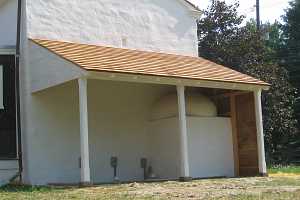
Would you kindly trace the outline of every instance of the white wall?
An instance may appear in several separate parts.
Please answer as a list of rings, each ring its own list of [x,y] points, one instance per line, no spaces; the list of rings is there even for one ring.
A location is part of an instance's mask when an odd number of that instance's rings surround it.
[[[25,0],[23,12],[23,20],[27,20],[22,25],[21,84],[22,140],[23,144],[24,182],[31,184],[43,184],[51,182],[78,182],[80,177],[78,166],[79,148],[78,90],[75,81],[48,89],[33,95],[31,90],[37,90],[49,85],[60,83],[61,79],[65,75],[59,65],[60,61],[53,57],[53,63],[45,58],[44,50],[37,48],[38,53],[31,51],[33,46],[28,42],[27,37],[34,37],[70,41],[131,48],[177,53],[191,55],[197,55],[197,41],[195,20],[181,3],[171,0],[129,0],[125,1],[113,0],[105,0],[101,1],[95,0],[84,1],[74,0],[51,0]],[[104,153],[97,161],[96,157],[102,152],[91,153],[93,181],[100,182],[110,180],[111,169],[106,162],[110,155]],[[112,137],[106,133],[96,138],[96,132],[100,131],[101,127],[91,131],[91,149],[102,150],[106,143],[100,140],[101,136],[108,139]],[[129,172],[136,177],[141,177],[141,172],[138,173],[139,161],[131,166],[125,166],[120,173],[120,177],[125,179],[124,172]],[[137,138],[132,140],[127,140],[127,145],[122,144],[120,139],[115,141],[120,148],[116,153],[121,152],[133,143],[137,144]],[[123,151],[128,154],[134,151],[136,162],[144,152],[136,152],[134,149]],[[119,130],[115,128],[112,133],[119,137]],[[95,114],[89,113],[97,118],[101,118],[101,113]],[[122,131],[125,125],[118,118]],[[122,39],[127,39],[127,45],[122,45]],[[137,127],[129,127],[136,131],[140,129],[141,125]],[[90,120],[91,126],[100,123]],[[98,174],[101,167],[107,170]],[[137,135],[140,140],[145,136]],[[125,132],[123,138],[130,133]],[[146,148],[139,144],[140,149]],[[50,78],[48,73],[55,76]],[[106,90],[111,95],[111,90]],[[102,127],[107,131],[107,126]],[[70,67],[66,64],[62,67]],[[134,91],[129,90],[130,95]],[[132,94],[138,96],[138,92]],[[141,129],[141,135],[145,131]],[[136,101],[133,106],[138,105]],[[120,160],[121,164],[125,162]]]
[[[102,182],[111,182],[113,179],[113,171],[110,165],[110,156],[118,156],[120,167],[118,171],[120,179],[124,181],[133,180],[143,180],[143,172],[140,166],[140,158],[145,157],[149,157],[147,142],[148,140],[147,127],[149,112],[153,102],[166,91],[174,88],[163,86],[155,86],[148,84],[136,84],[132,83],[89,80],[88,85],[90,153],[92,181],[97,183]],[[51,183],[76,183],[80,181],[80,172],[78,164],[78,159],[80,155],[79,126],[78,95],[77,82],[72,81],[65,84],[53,87],[45,91],[34,94],[28,104],[30,111],[26,129],[26,162],[25,179],[26,183],[37,185]]]
[[[176,118],[167,119],[149,122],[149,118],[153,104],[160,97],[176,89],[174,87],[158,85],[92,80],[88,80],[89,132],[91,172],[92,181],[96,183],[109,182],[113,181],[113,171],[110,165],[110,156],[117,156],[119,160],[118,175],[121,181],[143,180],[143,172],[140,166],[140,160],[143,156],[149,159],[149,163],[160,178],[177,178],[179,170],[179,157],[178,124]],[[78,97],[78,88],[76,80],[54,87],[43,92],[39,92],[31,96],[30,109],[29,127],[26,128],[26,183],[34,184],[61,183],[76,183],[80,181],[80,170],[78,164],[80,153]],[[229,119],[223,118],[194,118],[188,117],[189,151],[191,166],[191,176],[196,177],[227,176],[233,175],[233,158]]]
[[[87,43],[137,49],[167,52],[197,56],[197,47],[196,20],[191,14],[188,8],[177,0],[128,0],[124,1],[116,0],[90,0],[86,1],[72,0],[49,0],[27,0],[28,26],[28,36],[34,38],[44,38],[58,40],[70,41],[82,43]]]
[[[16,44],[16,37],[17,17],[17,0],[6,0],[5,2],[0,5],[0,47],[3,46],[15,46]]]
[[[32,95],[30,91],[24,96],[26,99],[26,104],[23,121],[23,152],[25,156],[24,159],[24,179],[25,183],[36,185],[51,183],[57,183],[61,182],[66,183],[75,183],[80,181],[80,172],[78,166],[78,159],[80,154],[79,131],[79,126],[78,91],[76,81],[72,81],[36,94]]]
[[[29,63],[30,69],[31,87],[31,91],[34,92],[46,89],[78,78],[85,75],[86,71],[70,62],[69,62],[46,49],[38,45],[31,41],[27,44],[29,44],[28,52],[30,55]]]
[[[231,128],[230,119],[226,118],[214,117],[207,118],[203,117],[187,117],[188,139],[189,154],[190,174],[193,178],[201,178],[223,176],[230,177],[234,177],[234,167],[233,152]],[[152,164],[156,174],[161,178],[178,178],[180,174],[179,141],[178,122],[178,118],[170,118],[154,121],[150,124],[150,127],[152,138],[152,151],[151,164]]]
[[[190,173],[193,178],[213,177],[219,176],[234,177],[234,162],[233,151],[232,134],[231,123],[229,118],[214,117],[210,118],[196,117],[188,117],[187,123],[188,131],[189,161],[190,159]]]
[[[150,110],[154,101],[167,91],[174,89],[173,87],[145,84],[139,84],[122,82],[118,82],[90,80],[88,83],[88,94],[90,131],[91,167],[92,170],[91,175],[93,182],[109,182],[113,181],[113,170],[110,165],[110,160],[111,156],[117,156],[119,160],[118,176],[122,181],[137,180],[143,180],[143,171],[140,166],[140,159],[145,157],[149,159],[149,136],[147,127]]]
[[[79,150],[77,147],[79,144],[78,138],[74,136],[78,131],[79,127],[78,112],[78,99],[77,88],[74,81],[57,87],[53,86],[75,79],[83,74],[82,70],[78,67],[49,52],[45,49],[37,45],[32,42],[28,42],[26,34],[22,34],[22,53],[20,69],[21,71],[21,101],[22,139],[24,174],[24,182],[34,184],[44,184],[48,182],[79,182],[78,161]],[[47,88],[52,87],[51,89],[37,94],[32,94],[33,91]],[[60,152],[65,152],[69,158],[55,156]],[[26,24],[23,22],[23,32],[26,33]],[[64,151],[65,145],[71,146]],[[67,163],[60,167],[60,162]],[[62,140],[57,140],[60,136],[61,135]],[[47,149],[48,146],[55,149]],[[39,168],[39,163],[43,163]],[[55,158],[50,160],[47,158]],[[65,109],[67,113],[63,112]],[[54,173],[51,173],[53,169]]]
[[[154,172],[158,178],[165,179],[177,179],[180,175],[180,156],[179,158],[180,152],[179,145],[180,145],[179,141],[178,118],[169,118],[158,120],[152,121],[150,122],[148,131],[150,139],[149,138],[150,144],[150,155],[151,161],[150,163],[153,168]]]

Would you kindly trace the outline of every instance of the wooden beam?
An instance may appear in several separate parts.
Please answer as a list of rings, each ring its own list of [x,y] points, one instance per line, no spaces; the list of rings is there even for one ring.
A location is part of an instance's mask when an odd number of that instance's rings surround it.
[[[242,95],[249,93],[249,91],[234,91],[230,92],[221,94],[219,94],[212,97],[216,99],[225,98],[229,98],[233,96],[237,96]]]
[[[230,113],[231,117],[232,133],[233,145],[234,161],[234,165],[235,175],[237,178],[240,174],[239,165],[239,155],[238,138],[237,121],[236,100],[236,96],[232,95],[231,97],[230,95]]]

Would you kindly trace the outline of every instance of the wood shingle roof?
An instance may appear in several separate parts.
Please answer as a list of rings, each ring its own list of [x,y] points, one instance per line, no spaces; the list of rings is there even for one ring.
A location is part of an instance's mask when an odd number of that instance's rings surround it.
[[[161,76],[165,77],[180,78],[203,80],[222,82],[238,83],[259,85],[266,86],[270,86],[267,83],[252,77],[215,63],[203,58],[163,53],[127,49],[93,45],[74,43],[59,41],[36,39],[32,39],[32,41],[63,58],[88,71],[96,71],[118,73],[136,74],[145,75]]]

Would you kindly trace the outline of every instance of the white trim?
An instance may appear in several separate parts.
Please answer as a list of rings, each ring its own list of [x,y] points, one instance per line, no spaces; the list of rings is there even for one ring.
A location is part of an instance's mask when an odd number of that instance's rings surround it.
[[[261,97],[261,90],[257,90],[259,91],[254,92],[255,106],[256,121],[257,135],[258,154],[259,162],[259,171],[261,174],[265,174],[267,173],[265,157],[264,139],[263,126],[262,112]]]
[[[16,49],[13,47],[1,47],[0,45],[0,55],[15,55],[16,53]]]
[[[189,3],[185,0],[180,0],[181,5],[182,4],[189,9],[190,12],[193,17],[198,18],[202,16],[203,12],[199,9],[196,8],[196,4],[195,7],[191,4],[193,3]]]
[[[158,76],[142,75],[138,75],[122,73],[100,72],[93,72],[91,71],[87,73],[87,78],[94,79],[106,80],[119,81],[131,82],[144,83],[161,84],[168,85],[173,85],[175,86],[179,84],[191,87],[202,87],[206,88],[227,89],[237,90],[250,91],[256,91],[260,89],[265,90],[267,90],[271,87],[264,85],[259,85],[239,83],[221,82],[217,81],[201,80],[190,79],[178,78],[166,77]]]
[[[203,12],[196,10],[190,10],[190,12],[191,16],[195,18],[195,19],[199,19],[203,14]]]
[[[91,182],[90,175],[89,154],[89,149],[88,128],[88,113],[87,92],[87,79],[85,78],[80,78],[78,79],[79,93],[79,101],[80,121],[80,139],[81,159],[81,182],[85,184]]]
[[[178,106],[179,123],[180,137],[180,162],[181,160],[180,175],[182,177],[188,177],[190,176],[189,167],[188,146],[187,131],[186,112],[185,93],[185,87],[183,86],[177,86]]]

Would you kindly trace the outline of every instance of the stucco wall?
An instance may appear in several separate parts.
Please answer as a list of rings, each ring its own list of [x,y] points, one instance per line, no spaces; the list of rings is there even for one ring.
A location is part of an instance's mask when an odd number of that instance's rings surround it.
[[[70,62],[69,62],[46,49],[38,45],[31,41],[29,41],[28,46],[28,53],[30,56],[29,63],[30,69],[31,87],[31,91],[34,92],[47,89],[47,88],[67,82],[78,78],[85,75],[87,73],[86,71]]]
[[[0,5],[0,47],[3,46],[15,46],[16,44],[16,37],[17,17],[17,0],[7,0]]]
[[[79,137],[78,92],[76,82],[74,81],[47,90],[33,95],[29,92],[26,95],[26,115],[23,119],[23,135],[24,167],[24,182],[35,185],[60,182],[69,183],[80,182],[80,175],[78,165],[78,159],[80,154]]]
[[[234,177],[234,168],[233,151],[230,119],[217,117],[187,117],[188,141],[189,153],[190,175],[194,178],[199,178],[223,176],[230,177]],[[161,178],[178,178],[180,172],[179,143],[178,120],[177,118],[170,118],[166,119],[162,119],[151,122],[150,127],[152,149],[151,154],[151,162],[156,174]]]
[[[22,96],[22,118],[24,165],[24,182],[31,184],[64,183],[74,183],[80,181],[80,170],[78,164],[80,154],[78,96],[77,82],[73,81],[33,94],[32,90],[43,88],[50,83],[54,85],[61,82],[61,77],[65,78],[69,71],[59,67],[70,68],[74,67],[54,56],[47,54],[46,51],[27,42],[27,37],[52,39],[138,49],[192,55],[197,56],[197,41],[195,20],[184,6],[177,1],[169,0],[133,0],[121,1],[117,0],[89,1],[67,0],[63,1],[57,0],[26,0],[27,23],[23,24],[21,68]],[[140,165],[140,157],[147,157],[151,160],[157,157],[151,150],[156,147],[164,149],[164,143],[168,139],[167,135],[161,138],[158,134],[156,142],[149,129],[149,110],[153,102],[164,93],[175,88],[165,86],[88,80],[90,144],[91,176],[93,182],[108,182],[113,180],[113,172],[110,166],[110,156],[119,156],[119,164],[118,175],[121,180],[140,180],[144,177]],[[178,167],[169,174],[163,175],[169,177],[176,177]],[[77,77],[77,72],[74,76],[68,77],[67,81]],[[176,129],[176,125],[171,122],[170,126]],[[48,72],[54,76],[53,81],[49,76]],[[176,154],[172,154],[176,165]],[[160,168],[154,167],[154,172]],[[178,148],[174,145],[174,152]],[[176,144],[176,139],[172,141]]]
[[[201,117],[188,117],[187,121],[188,133],[189,156],[190,164],[190,172],[191,176],[196,178],[211,177],[221,176],[232,177],[234,176],[234,160],[233,153],[232,134],[231,123],[229,118],[214,117],[209,118]]]
[[[117,156],[119,160],[118,176],[122,181],[135,180],[143,180],[143,171],[140,166],[140,159],[145,157],[149,159],[149,145],[148,122],[150,110],[154,101],[167,91],[175,89],[173,87],[147,84],[140,84],[121,82],[101,81],[89,80],[89,97],[88,102],[90,106],[89,110],[91,162],[91,174],[93,182],[108,182],[113,181],[113,170],[110,165],[110,160],[111,156]]]
[[[149,163],[160,178],[177,178],[179,174],[179,156],[178,124],[176,118],[166,119],[158,121],[149,122],[150,111],[155,101],[165,94],[175,90],[174,87],[158,85],[92,80],[88,80],[88,88],[90,159],[92,181],[96,183],[109,182],[113,181],[113,171],[110,165],[110,156],[117,156],[119,161],[118,175],[121,181],[143,180],[143,172],[140,166],[140,159],[144,157],[149,158]],[[80,154],[79,125],[78,96],[77,81],[72,81],[65,84],[51,88],[43,92],[39,92],[31,96],[29,126],[26,132],[26,182],[32,184],[63,183],[76,183],[80,181],[80,171],[78,161]],[[230,121],[225,118],[188,118],[189,153],[191,165],[191,176],[196,177],[223,176],[230,176],[233,169],[232,146],[230,132]]]
[[[197,56],[197,47],[196,20],[189,11],[189,9],[177,0],[128,0],[124,1],[116,0],[91,0],[87,1],[71,0],[54,0],[50,1],[46,0],[27,0],[28,26],[28,33],[29,37],[38,38],[45,38],[49,39],[70,41],[82,43],[87,43],[137,49],[167,52]]]
[[[88,80],[89,124],[91,172],[92,182],[109,182],[113,180],[113,172],[110,166],[110,156],[118,156],[120,166],[118,170],[118,174],[121,180],[125,181],[132,180],[142,180],[143,176],[142,170],[140,167],[140,158],[145,157],[149,157],[147,142],[148,141],[147,126],[149,110],[154,100],[164,92],[175,88],[142,84]],[[75,183],[80,181],[80,172],[78,161],[80,154],[79,127],[78,94],[77,81],[70,82],[35,94],[31,97],[30,105],[30,116],[26,133],[26,182],[31,184],[64,183]]]
[[[149,122],[149,127],[148,131],[150,136],[150,155],[151,160],[150,164],[153,168],[155,174],[158,178],[167,179],[177,179],[180,175],[180,151],[179,146],[180,144],[178,124],[178,118],[167,118],[165,119],[157,120]]]
[[[27,20],[22,26],[21,87],[22,131],[24,174],[24,182],[32,184],[43,184],[51,182],[78,182],[80,177],[78,165],[79,149],[78,93],[75,81],[45,90],[36,94],[31,94],[32,90],[43,88],[50,83],[54,85],[61,82],[61,77],[71,79],[78,76],[69,76],[68,71],[59,67],[72,68],[53,55],[44,54],[46,50],[39,49],[28,42],[27,37],[52,39],[129,48],[159,51],[192,55],[197,55],[196,23],[186,7],[177,1],[169,0],[128,0],[124,1],[114,0],[91,0],[87,1],[69,0],[62,1],[58,0],[26,0],[23,11],[23,20]],[[110,175],[112,171],[108,163],[111,154],[99,152],[105,147],[116,146],[115,155],[119,152],[134,153],[135,157],[128,160],[120,160],[120,164],[129,163],[134,159],[132,166],[125,166],[120,173],[120,178],[126,179],[125,173],[130,172],[130,177],[141,177],[141,170],[139,166],[139,158],[143,155],[145,147],[139,143],[137,149],[123,150],[140,141],[144,141],[144,130],[139,130],[142,126],[134,127],[128,126],[141,134],[136,136],[139,140],[132,138],[127,139],[129,132],[124,133],[123,137],[128,145],[122,146],[121,139],[116,138],[116,144],[109,144],[101,140],[101,136],[108,139],[115,137],[105,133],[97,138],[96,133],[107,129],[109,125],[90,130],[91,144],[91,149],[98,152],[91,154],[91,166],[93,181],[99,182],[108,181],[112,178]],[[112,128],[113,134],[117,137],[119,133],[124,131],[124,118],[130,122],[134,121],[125,117],[117,123],[123,129]],[[101,119],[102,113],[95,114],[89,113],[97,119]],[[91,119],[91,128],[100,122]],[[106,89],[110,98],[113,90]],[[100,89],[93,94],[102,95]],[[137,107],[142,100],[132,105]],[[140,97],[149,103],[148,98]],[[97,95],[94,99],[101,99]],[[103,155],[97,160],[99,154]],[[34,53],[33,49],[39,51]],[[104,171],[99,170],[103,167]]]

